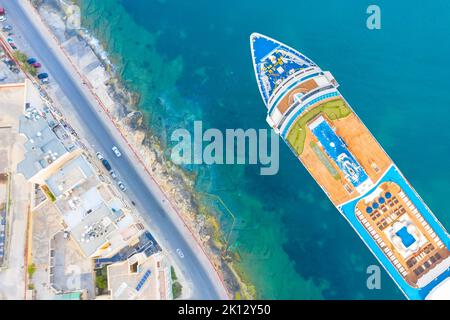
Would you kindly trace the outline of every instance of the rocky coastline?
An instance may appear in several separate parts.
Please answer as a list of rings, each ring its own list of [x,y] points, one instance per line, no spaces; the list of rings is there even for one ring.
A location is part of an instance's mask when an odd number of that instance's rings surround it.
[[[94,37],[90,31],[83,28],[71,29],[66,22],[70,19],[76,20],[80,11],[73,10],[78,1],[60,0],[32,0],[31,2],[38,11],[42,19],[47,25],[76,66],[84,71],[89,66],[88,72],[83,72],[88,83],[107,108],[117,127],[121,132],[140,154],[152,176],[172,202],[184,221],[202,246],[226,285],[230,297],[237,299],[256,299],[256,292],[254,287],[245,277],[236,264],[239,260],[239,256],[228,248],[223,236],[219,221],[212,208],[208,207],[202,199],[202,195],[195,191],[195,177],[170,161],[165,154],[162,144],[151,131],[147,124],[145,116],[139,109],[140,95],[136,92],[131,91],[121,79],[114,65],[109,59],[99,40]],[[72,51],[68,48],[78,48]]]

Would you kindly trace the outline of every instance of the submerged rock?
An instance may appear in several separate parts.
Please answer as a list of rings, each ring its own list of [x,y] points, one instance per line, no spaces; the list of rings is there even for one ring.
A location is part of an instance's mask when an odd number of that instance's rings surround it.
[[[132,111],[125,117],[124,122],[127,125],[132,129],[138,129],[142,127],[143,121],[143,116],[142,112],[138,111]]]

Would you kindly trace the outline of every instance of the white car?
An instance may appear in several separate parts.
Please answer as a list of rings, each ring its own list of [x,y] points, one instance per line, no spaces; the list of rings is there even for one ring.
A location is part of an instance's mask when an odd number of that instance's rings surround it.
[[[176,251],[180,258],[183,259],[184,258],[184,254],[180,248],[176,249]]]
[[[112,150],[115,154],[117,157],[121,157],[121,153],[117,147],[115,145],[114,147],[113,145]]]
[[[111,176],[115,181],[117,178],[117,176],[114,170],[112,170],[109,172]]]
[[[97,157],[100,161],[104,159],[103,155],[99,152],[97,152],[96,155]]]
[[[7,25],[3,26],[2,30],[5,32],[9,32],[13,30],[13,27],[10,25]],[[1,20],[1,16],[0,18]]]
[[[127,189],[123,182],[121,180],[120,182],[119,180],[118,185],[121,191],[125,192]]]

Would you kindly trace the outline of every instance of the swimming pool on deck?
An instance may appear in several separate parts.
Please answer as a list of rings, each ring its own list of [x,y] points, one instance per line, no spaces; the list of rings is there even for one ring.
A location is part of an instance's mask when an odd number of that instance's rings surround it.
[[[340,211],[383,266],[393,280],[397,283],[400,288],[409,299],[420,300],[425,298],[430,292],[434,288],[443,281],[450,276],[450,268],[442,273],[434,280],[422,288],[414,288],[410,286],[392,264],[368,232],[357,218],[355,211],[357,203],[363,198],[372,192],[382,184],[386,182],[396,182],[419,211],[422,216],[440,238],[448,249],[450,245],[450,237],[443,226],[439,222],[414,189],[410,185],[395,165],[392,165],[382,178],[368,192],[353,200],[338,207]],[[406,233],[402,235],[407,244],[411,241]]]

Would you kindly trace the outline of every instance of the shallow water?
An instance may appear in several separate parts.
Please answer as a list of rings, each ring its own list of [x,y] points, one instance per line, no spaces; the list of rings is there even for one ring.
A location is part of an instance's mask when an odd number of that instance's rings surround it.
[[[204,128],[266,128],[265,109],[255,82],[249,48],[249,34],[254,31],[266,34],[303,52],[323,68],[332,72],[340,84],[342,93],[444,225],[450,229],[450,217],[447,210],[446,199],[450,186],[450,172],[447,159],[450,154],[447,120],[450,115],[450,98],[448,91],[450,68],[448,61],[450,54],[450,3],[444,0],[431,2],[411,1],[406,6],[393,1],[376,1],[382,12],[382,30],[370,31],[366,27],[368,1],[293,1],[276,2],[265,0],[254,1],[162,0],[158,1],[82,0],[83,23],[103,42],[128,85],[142,95],[140,107],[146,114],[150,128],[168,146],[171,132],[178,127],[192,129],[194,120],[202,120]],[[366,267],[378,263],[285,145],[280,143],[280,172],[274,176],[260,176],[258,166],[193,166],[185,168],[198,173],[197,190],[220,196],[236,217],[237,223],[231,234],[231,246],[241,257],[241,268],[256,286],[260,298],[310,299],[387,299],[402,298],[401,293],[383,271],[380,290],[368,290],[366,286]],[[231,225],[229,216],[225,212],[221,218],[226,230]]]

